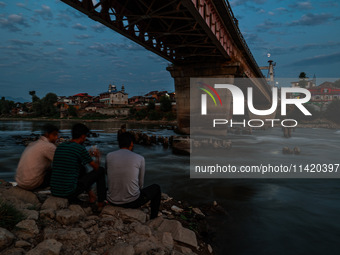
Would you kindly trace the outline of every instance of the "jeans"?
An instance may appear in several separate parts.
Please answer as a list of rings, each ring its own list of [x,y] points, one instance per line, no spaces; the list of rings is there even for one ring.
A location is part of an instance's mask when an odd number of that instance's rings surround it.
[[[161,197],[161,191],[160,186],[156,184],[153,184],[141,190],[140,196],[134,201],[124,204],[117,204],[109,203],[115,206],[117,206],[125,208],[131,208],[135,209],[145,204],[149,201],[151,200],[151,204],[150,205],[151,209],[151,213],[150,218],[152,219],[157,217],[160,205]]]
[[[69,196],[68,197],[68,201],[69,199],[70,203],[77,201],[78,199],[77,200],[78,195],[79,195],[85,191],[87,192],[91,190],[91,186],[96,182],[97,190],[98,202],[103,202],[106,198],[106,188],[105,173],[105,169],[101,166],[98,170],[94,170],[88,173],[82,172],[81,172],[75,192]]]

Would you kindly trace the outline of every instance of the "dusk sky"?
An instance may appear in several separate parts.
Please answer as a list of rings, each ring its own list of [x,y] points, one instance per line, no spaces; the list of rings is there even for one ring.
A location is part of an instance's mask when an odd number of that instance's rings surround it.
[[[165,69],[169,63],[160,57],[98,23],[60,1],[53,0],[47,1],[38,0],[32,1],[0,1],[0,96],[22,97],[30,100],[28,92],[34,89],[40,98],[49,92],[67,96],[83,92],[95,96],[107,90],[109,84],[116,84],[119,90],[123,83],[129,96],[142,95],[152,90],[163,90],[174,91],[174,81]],[[277,63],[275,73],[277,77],[297,77],[302,70],[309,76],[339,78],[340,66],[340,9],[338,1],[319,1],[265,0],[232,0],[233,13],[239,21],[239,26],[259,66],[267,66],[268,56]]]

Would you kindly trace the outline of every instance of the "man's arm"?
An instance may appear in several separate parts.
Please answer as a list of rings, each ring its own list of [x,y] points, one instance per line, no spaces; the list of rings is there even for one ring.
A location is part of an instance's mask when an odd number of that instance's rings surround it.
[[[140,189],[142,189],[144,184],[145,167],[145,160],[143,156],[139,171],[139,185]]]

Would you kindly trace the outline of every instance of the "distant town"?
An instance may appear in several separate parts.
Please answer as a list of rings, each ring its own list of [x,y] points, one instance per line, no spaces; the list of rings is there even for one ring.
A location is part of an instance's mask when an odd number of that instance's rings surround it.
[[[3,97],[0,102],[0,115],[7,117],[11,116],[22,117],[43,117],[66,118],[74,117],[81,118],[128,117],[129,116],[138,119],[142,119],[147,118],[153,120],[161,120],[159,119],[174,120],[176,117],[176,107],[175,92],[170,93],[166,91],[151,91],[143,96],[133,96],[129,98],[123,85],[118,89],[116,85],[109,84],[107,91],[103,92],[96,96],[90,95],[86,92],[80,93],[70,96],[59,96],[53,93],[49,93],[41,99],[36,96],[36,91],[28,91],[32,98],[32,102],[21,103],[7,100]]]

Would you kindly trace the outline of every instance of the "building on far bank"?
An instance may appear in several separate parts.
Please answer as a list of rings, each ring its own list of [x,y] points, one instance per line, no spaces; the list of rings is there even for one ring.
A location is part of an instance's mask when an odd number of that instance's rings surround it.
[[[332,82],[324,82],[318,86],[307,89],[311,92],[311,98],[310,103],[317,105],[321,107],[323,106],[327,106],[328,104],[334,100],[339,100],[340,98],[340,88],[334,87]]]
[[[125,93],[125,88],[123,84],[120,91],[117,91],[117,89],[115,85],[112,85],[110,84],[107,92],[104,92],[99,95],[99,101],[107,106],[116,106],[127,105],[128,103],[128,95],[129,94]]]

